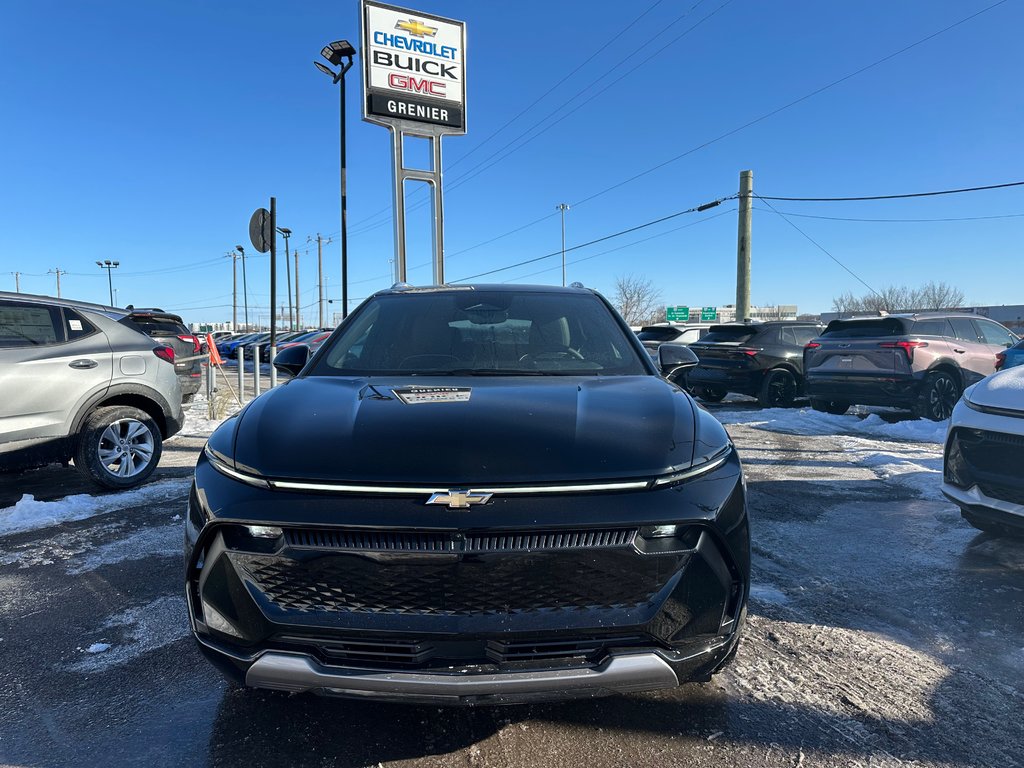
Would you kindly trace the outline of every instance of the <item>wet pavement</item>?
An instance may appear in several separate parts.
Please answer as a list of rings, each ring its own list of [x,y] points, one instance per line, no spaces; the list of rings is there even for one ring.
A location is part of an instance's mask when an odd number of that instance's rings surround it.
[[[181,590],[181,525],[190,468],[204,440],[186,436],[170,441],[154,490],[145,504],[0,539],[0,734],[0,765],[29,766],[609,766],[863,766],[902,765],[1015,766],[1024,754],[1024,542],[990,537],[967,526],[933,487],[939,446],[842,435],[801,436],[730,425],[748,474],[755,561],[749,623],[736,662],[711,682],[664,692],[546,705],[467,709],[388,705],[230,688],[202,659],[189,639]],[[40,474],[0,478],[0,505],[45,485],[45,497],[92,491],[69,480],[74,471],[53,469]],[[878,456],[904,458],[899,473]],[[743,412],[749,406],[726,403],[716,411]]]

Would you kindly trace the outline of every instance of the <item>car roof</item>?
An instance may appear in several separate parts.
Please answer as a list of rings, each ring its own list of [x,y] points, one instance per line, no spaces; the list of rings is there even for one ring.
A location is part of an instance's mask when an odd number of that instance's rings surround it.
[[[560,286],[525,284],[455,284],[416,286],[402,283],[396,283],[389,288],[378,291],[373,296],[386,295],[413,294],[426,293],[450,293],[469,291],[480,291],[510,293],[526,293],[595,294],[594,290],[584,287],[577,283],[570,286]]]
[[[45,304],[85,310],[104,314],[114,319],[121,319],[129,314],[127,309],[71,299],[53,297],[51,296],[22,293],[0,292],[0,300],[18,301],[26,303]]]

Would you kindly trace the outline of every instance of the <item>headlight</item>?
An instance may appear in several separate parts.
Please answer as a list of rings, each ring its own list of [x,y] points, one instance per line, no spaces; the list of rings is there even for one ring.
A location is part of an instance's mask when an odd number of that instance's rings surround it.
[[[231,478],[250,485],[263,488],[269,488],[270,486],[267,480],[240,472],[229,466],[225,461],[212,451],[208,444],[204,449],[204,453],[211,466],[224,475]]]
[[[709,457],[700,462],[681,469],[676,470],[656,479],[653,484],[653,488],[660,488],[684,482],[708,473],[723,465],[732,453],[733,448],[730,443]]]

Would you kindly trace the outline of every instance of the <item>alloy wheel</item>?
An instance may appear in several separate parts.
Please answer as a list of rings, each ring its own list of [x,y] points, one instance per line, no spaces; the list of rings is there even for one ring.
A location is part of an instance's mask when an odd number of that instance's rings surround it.
[[[941,421],[950,417],[959,396],[954,382],[948,376],[942,375],[935,378],[929,391],[929,408],[934,419]]]
[[[100,462],[106,471],[115,476],[125,478],[134,476],[144,471],[152,460],[155,449],[154,436],[145,424],[135,419],[127,418],[112,422],[100,435],[97,452]]]

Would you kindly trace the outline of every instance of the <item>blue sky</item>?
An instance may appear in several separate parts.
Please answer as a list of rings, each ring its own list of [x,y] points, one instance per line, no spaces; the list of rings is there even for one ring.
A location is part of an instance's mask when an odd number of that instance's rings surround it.
[[[669,0],[636,2],[421,0],[415,8],[468,21],[468,135],[444,140],[447,274],[450,281],[553,252],[561,242],[556,203],[568,201],[567,245],[577,244],[736,192],[741,169],[753,169],[755,193],[784,196],[849,196],[921,191],[1023,180],[1021,144],[1024,3],[1012,0],[809,99],[600,196],[591,196],[734,129],[989,6],[994,0],[919,0],[849,3]],[[0,34],[2,118],[0,122],[0,222],[4,231],[0,286],[14,290],[13,271],[20,271],[22,291],[53,294],[55,267],[64,270],[62,293],[85,300],[106,301],[108,283],[96,259],[120,260],[113,276],[119,303],[177,309],[190,321],[231,319],[231,260],[223,256],[239,242],[247,247],[250,316],[267,315],[270,263],[248,244],[247,224],[252,211],[277,196],[280,223],[296,233],[304,318],[316,319],[315,233],[335,236],[325,250],[327,295],[340,299],[337,90],[311,65],[323,43],[343,37],[358,41],[356,1],[254,2],[38,2],[8,7]],[[916,200],[844,204],[774,203],[780,211],[813,216],[884,219],[990,218],[966,221],[860,222],[795,217],[790,219],[872,286],[944,280],[961,288],[972,304],[1020,303],[1024,188]],[[733,202],[569,254],[568,277],[612,294],[616,276],[633,275],[655,281],[666,304],[723,305],[735,300],[736,215]],[[357,299],[392,283],[388,130],[359,120],[359,78],[349,74],[349,147],[350,297]],[[827,311],[835,294],[866,289],[760,202],[753,215],[753,303],[797,303],[803,311]],[[410,282],[430,283],[428,225],[422,208],[410,214]],[[488,276],[494,281],[561,282],[558,257]],[[513,123],[509,121],[598,50],[595,57]],[[540,219],[539,223],[484,246],[479,243]]]

